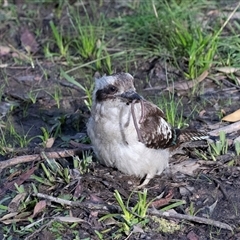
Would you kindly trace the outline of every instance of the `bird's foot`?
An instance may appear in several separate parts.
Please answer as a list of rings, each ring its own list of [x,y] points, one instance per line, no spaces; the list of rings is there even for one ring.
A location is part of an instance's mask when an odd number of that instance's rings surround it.
[[[153,176],[149,174],[147,174],[144,180],[141,184],[136,187],[136,189],[141,189],[147,185],[152,178]]]

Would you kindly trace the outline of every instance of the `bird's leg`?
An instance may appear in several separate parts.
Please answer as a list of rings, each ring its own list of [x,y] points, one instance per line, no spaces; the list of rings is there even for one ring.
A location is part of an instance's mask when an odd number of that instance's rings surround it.
[[[141,105],[141,116],[139,122],[139,124],[142,124],[145,117],[145,110],[142,98],[140,101]]]
[[[133,119],[133,121],[138,137],[139,141],[143,143],[143,139],[140,132],[138,127],[135,113],[134,109],[134,105],[136,101],[135,99],[133,102],[132,100],[131,107],[131,111]]]
[[[137,189],[140,189],[147,185],[149,182],[153,177],[151,174],[147,174],[143,182],[141,182],[143,183],[139,185],[135,188]]]

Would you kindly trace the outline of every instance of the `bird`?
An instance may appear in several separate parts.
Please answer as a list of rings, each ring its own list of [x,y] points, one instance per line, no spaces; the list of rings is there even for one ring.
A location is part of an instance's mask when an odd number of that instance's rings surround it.
[[[172,127],[167,121],[162,110],[158,106],[147,100],[137,93],[134,84],[134,79],[132,74],[121,72],[95,79],[95,87],[93,91],[92,100],[91,115],[87,123],[87,132],[92,144],[94,153],[99,161],[105,166],[115,168],[125,174],[132,175],[144,179],[140,187],[147,185],[150,180],[156,175],[160,175],[169,165],[169,158],[176,147],[182,142],[205,139],[207,136],[204,132],[192,131],[185,131]]]

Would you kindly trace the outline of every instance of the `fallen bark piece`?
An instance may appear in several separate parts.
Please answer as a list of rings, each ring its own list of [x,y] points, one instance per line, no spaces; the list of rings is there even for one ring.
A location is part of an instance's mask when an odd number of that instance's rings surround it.
[[[25,163],[35,161],[39,161],[44,159],[44,155],[48,158],[52,158],[57,159],[61,158],[70,157],[74,155],[78,155],[79,154],[83,151],[92,149],[93,148],[89,145],[87,145],[83,144],[82,147],[74,149],[62,150],[50,152],[43,152],[39,154],[28,155],[16,157],[8,160],[2,161],[0,163],[0,172],[5,168],[13,166],[21,163]]]
[[[215,130],[209,132],[209,135],[214,136],[219,136],[219,133],[222,131],[226,133],[230,133],[238,131],[240,128],[240,121],[236,122],[227,126],[225,126],[221,128],[219,128]]]

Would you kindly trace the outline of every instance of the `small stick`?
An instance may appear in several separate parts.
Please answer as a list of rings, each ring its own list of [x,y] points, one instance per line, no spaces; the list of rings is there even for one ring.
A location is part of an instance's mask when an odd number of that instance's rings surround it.
[[[162,217],[169,219],[173,219],[171,218],[186,220],[194,222],[201,223],[208,225],[210,225],[231,231],[233,231],[233,228],[229,225],[225,223],[206,218],[199,217],[177,213],[165,212],[158,211],[158,210],[154,208],[152,209],[148,209],[147,212],[148,215],[152,215]],[[99,210],[113,212],[120,212],[122,211],[119,206],[107,204],[97,204],[90,202],[76,202],[58,198],[54,197],[45,194],[39,193],[37,193],[32,195],[37,196],[37,197],[47,199],[51,201],[70,206],[75,207],[80,207],[84,209],[89,208],[87,209],[95,210]]]
[[[3,161],[0,162],[0,172],[5,168],[16,165],[17,164],[35,161],[39,161],[45,158],[42,157],[42,153],[38,154],[37,154],[21,156],[10,159]],[[61,158],[68,157],[79,154],[84,150],[87,150],[91,149],[91,146],[87,146],[87,147],[78,148],[74,149],[64,150],[49,152],[44,152],[48,159],[49,158],[53,158],[57,159]]]
[[[232,227],[229,225],[225,223],[218,221],[213,220],[208,218],[204,218],[195,216],[188,215],[176,213],[166,212],[162,212],[155,209],[153,210],[149,210],[147,211],[148,213],[149,214],[166,218],[173,218],[185,220],[191,221],[199,223],[204,223],[202,224],[210,225],[224,229],[231,231],[233,231]]]
[[[221,128],[211,131],[209,133],[210,137],[211,135],[214,136],[219,136],[219,133],[222,131],[226,133],[230,133],[238,131],[240,128],[240,121],[236,122],[227,126],[225,126]]]

